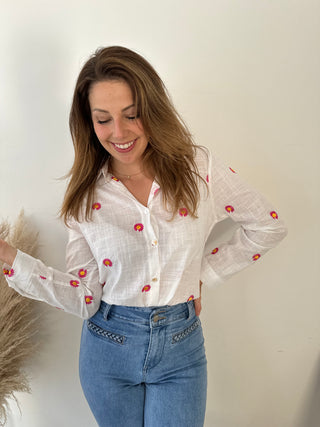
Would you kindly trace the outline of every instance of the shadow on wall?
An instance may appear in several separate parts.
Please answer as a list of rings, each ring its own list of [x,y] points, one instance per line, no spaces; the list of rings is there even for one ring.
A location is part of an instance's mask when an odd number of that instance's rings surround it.
[[[320,355],[317,362],[310,380],[309,388],[308,388],[299,419],[296,427],[320,427]]]

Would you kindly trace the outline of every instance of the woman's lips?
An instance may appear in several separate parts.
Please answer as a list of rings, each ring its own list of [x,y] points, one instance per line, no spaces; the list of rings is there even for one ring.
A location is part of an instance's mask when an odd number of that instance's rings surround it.
[[[120,153],[126,153],[132,150],[134,147],[138,138],[137,138],[132,141],[123,144],[119,144],[111,143],[116,151]],[[125,148],[122,148],[123,147]]]

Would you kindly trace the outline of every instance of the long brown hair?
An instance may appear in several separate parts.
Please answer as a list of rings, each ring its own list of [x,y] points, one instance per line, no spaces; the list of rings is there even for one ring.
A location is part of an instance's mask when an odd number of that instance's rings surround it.
[[[200,181],[205,182],[198,172],[195,160],[195,147],[191,135],[182,119],[175,109],[171,101],[163,82],[154,69],[142,56],[126,48],[117,46],[98,49],[83,66],[76,83],[69,119],[69,124],[75,152],[74,163],[69,173],[70,179],[61,210],[61,215],[66,223],[71,216],[79,222],[80,214],[87,220],[91,219],[92,205],[94,198],[95,183],[101,168],[110,155],[101,145],[94,131],[88,97],[91,86],[96,82],[110,80],[124,80],[131,89],[134,101],[137,107],[137,112],[149,141],[143,160],[147,168],[153,171],[161,188],[163,199],[167,208],[174,216],[180,207],[187,208],[191,216],[196,217],[197,208],[200,195],[198,186]]]

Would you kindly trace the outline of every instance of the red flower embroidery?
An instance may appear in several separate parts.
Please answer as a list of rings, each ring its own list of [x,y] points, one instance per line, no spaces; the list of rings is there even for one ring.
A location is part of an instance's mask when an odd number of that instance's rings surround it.
[[[70,285],[73,287],[78,287],[79,285],[79,281],[77,280],[70,280]]]
[[[143,224],[139,223],[138,223],[134,225],[134,230],[141,232],[144,228]]]
[[[187,208],[180,208],[179,211],[179,215],[183,217],[186,217],[188,215],[188,211]]]
[[[81,269],[80,269],[78,273],[78,276],[81,278],[86,277],[87,273],[87,270]]]
[[[105,282],[101,284],[101,287],[104,287],[106,283],[107,282]]]
[[[161,189],[157,188],[154,192],[154,196],[156,196],[156,195],[159,191]]]
[[[91,296],[87,296],[89,295],[85,296],[85,303],[87,304],[91,304],[93,299],[93,297]]]
[[[256,254],[252,257],[253,261],[259,260],[258,259],[262,256],[260,254]]]
[[[117,182],[120,180],[114,176],[113,175],[111,179]]]
[[[212,250],[211,254],[213,254],[213,255],[217,253],[219,250],[217,246],[216,248]]]
[[[150,291],[151,287],[150,285],[145,285],[142,290],[142,292],[146,292]]]
[[[7,277],[12,277],[14,274],[14,270],[12,269],[9,270],[4,268],[3,270],[3,274],[9,276]]]
[[[206,180],[208,184],[209,182],[209,175],[206,175]]]
[[[271,217],[274,219],[278,219],[278,215],[277,212],[273,211],[271,212],[270,213]]]
[[[38,276],[43,280],[46,280],[46,277],[44,276],[40,276],[42,275]]]
[[[111,260],[109,259],[105,259],[104,258],[103,263],[106,267],[111,267],[113,265]]]
[[[236,173],[235,170],[234,170],[230,167],[229,166],[230,171],[234,173]]]
[[[188,298],[187,302],[192,301],[194,299],[194,295],[192,295]]]
[[[235,212],[234,211],[234,207],[230,205],[227,205],[225,208],[225,210],[229,213]]]
[[[92,207],[93,210],[97,210],[101,209],[101,204],[97,202],[93,204]]]

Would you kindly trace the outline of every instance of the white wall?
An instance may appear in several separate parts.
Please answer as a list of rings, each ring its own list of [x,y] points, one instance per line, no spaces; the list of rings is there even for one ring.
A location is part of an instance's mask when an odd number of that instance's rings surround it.
[[[315,0],[215,0],[111,1],[105,0],[3,1],[0,7],[0,140],[1,148],[0,185],[0,216],[13,221],[24,206],[30,224],[40,231],[41,257],[48,264],[63,269],[66,231],[56,218],[66,183],[57,181],[71,166],[73,151],[68,131],[68,114],[75,80],[82,64],[98,46],[118,44],[137,50],[149,59],[164,79],[177,107],[188,123],[198,142],[214,149],[245,178],[263,192],[275,205],[287,222],[289,234],[279,247],[269,253],[253,267],[239,274],[216,290],[204,290],[203,320],[209,366],[209,383],[206,427],[315,427],[320,425],[320,370],[319,347],[320,338],[319,239],[319,104],[319,44],[320,36],[319,23],[320,3]],[[19,394],[22,416],[13,402],[8,427],[92,427],[96,425],[82,394],[77,371],[81,320],[46,306],[46,313],[41,324],[42,349],[28,368],[31,377],[32,395]]]

